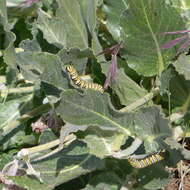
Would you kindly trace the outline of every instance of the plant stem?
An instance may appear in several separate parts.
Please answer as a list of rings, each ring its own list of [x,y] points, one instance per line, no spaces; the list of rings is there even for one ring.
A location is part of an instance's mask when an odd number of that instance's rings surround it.
[[[29,154],[33,154],[39,152],[52,148],[60,144],[60,140],[58,139],[53,141],[40,145],[30,148],[27,148],[27,149],[29,153]],[[65,139],[64,143],[70,141],[77,138],[76,137],[76,136],[72,134],[71,134],[69,135],[68,135]]]
[[[149,101],[155,96],[159,93],[159,89],[158,87],[156,88],[151,92],[147,94],[143,97],[139,99],[131,104],[119,110],[121,112],[129,112],[134,110],[138,107],[143,105]]]
[[[29,86],[31,87],[24,87],[16,88],[4,89],[0,90],[1,97],[5,97],[7,94],[20,93],[29,93],[34,91],[34,86]]]

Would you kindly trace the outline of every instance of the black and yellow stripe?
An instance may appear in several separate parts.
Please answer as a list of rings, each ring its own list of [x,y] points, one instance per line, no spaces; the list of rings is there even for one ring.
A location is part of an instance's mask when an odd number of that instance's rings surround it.
[[[158,162],[162,160],[164,160],[165,156],[164,158],[165,150],[161,150],[161,151],[154,153],[145,157],[146,158],[139,159],[131,157],[128,158],[128,160],[132,167],[137,168],[144,168]]]
[[[96,83],[93,83],[82,80],[80,76],[78,74],[76,70],[73,66],[69,65],[65,67],[67,68],[66,69],[69,74],[71,79],[75,85],[79,86],[81,88],[88,89],[97,90],[95,91],[100,91],[102,94],[104,91],[104,90],[102,86]]]

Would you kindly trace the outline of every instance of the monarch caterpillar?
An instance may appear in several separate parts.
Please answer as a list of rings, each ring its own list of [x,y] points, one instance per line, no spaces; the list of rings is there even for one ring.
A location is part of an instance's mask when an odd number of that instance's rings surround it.
[[[75,85],[79,86],[80,88],[91,89],[98,91],[100,91],[102,94],[104,91],[104,90],[102,86],[96,83],[87,82],[81,79],[81,78],[78,74],[76,70],[73,66],[69,65],[65,67],[67,68],[66,69],[69,74],[71,79]]]
[[[129,163],[133,166],[131,167],[138,168],[144,168],[160,161],[164,159],[165,150],[161,150],[161,151],[154,153],[151,154],[143,158],[139,159],[140,158],[129,157],[128,159]]]

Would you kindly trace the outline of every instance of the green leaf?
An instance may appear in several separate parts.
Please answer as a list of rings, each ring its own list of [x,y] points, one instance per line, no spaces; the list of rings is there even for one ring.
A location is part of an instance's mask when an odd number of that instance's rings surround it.
[[[82,17],[79,4],[77,0],[59,0],[58,3],[59,7],[56,13],[56,15],[58,18],[63,20],[64,24],[63,23],[64,31],[61,32],[64,32],[66,36],[66,43],[63,45],[67,48],[77,47],[81,49],[84,49],[88,47],[88,42],[87,33],[86,29],[85,24]]]
[[[41,52],[41,48],[39,44],[35,38],[31,40],[27,39],[22,41],[21,42],[19,45],[20,48],[24,49],[24,51],[40,52]]]
[[[183,54],[181,55],[180,55],[178,59],[174,64],[175,67],[177,72],[185,77],[186,80],[190,80],[190,56],[187,56]]]
[[[182,75],[180,75],[175,71],[173,67],[170,67],[162,73],[161,78],[161,85],[160,89],[162,94],[163,94],[163,99],[169,101],[168,99],[170,99],[171,104],[172,108],[175,106],[181,106],[182,111],[184,111],[188,108],[190,99],[189,93],[190,95],[190,81],[185,79]]]
[[[144,140],[144,143],[146,151],[150,153],[153,152],[155,152],[161,149],[163,149],[163,139],[166,137],[171,136],[171,130],[169,126],[169,122],[168,120],[164,118],[163,114],[158,107],[149,107],[145,108],[141,108],[135,115],[135,121],[134,119],[135,125],[134,129],[137,135],[140,139]]]
[[[88,48],[88,49],[81,50],[77,48],[71,48],[70,50],[62,49],[59,51],[58,55],[60,58],[63,64],[69,64],[73,65],[79,74],[84,74],[84,70],[85,71],[88,58],[93,56],[93,52]]]
[[[79,2],[81,9],[81,13],[82,11],[83,18],[87,24],[89,30],[92,35],[96,26],[96,12],[97,0],[87,0],[79,1],[81,0],[77,1]]]
[[[55,44],[53,45],[58,45],[58,48],[61,44],[61,46],[65,46],[67,43],[67,34],[65,28],[64,21],[65,20],[59,17],[56,17],[52,16],[45,12],[40,9],[38,13],[39,14],[37,22],[37,26],[43,33],[45,39],[50,43]]]
[[[0,156],[0,170],[2,170],[6,164],[7,164],[12,161],[13,155],[14,155],[16,151],[15,150],[13,151],[11,153],[11,151],[7,153],[1,153]]]
[[[55,135],[51,129],[47,129],[44,131],[43,132],[40,136],[39,140],[39,144],[44,144],[57,139],[56,135]]]
[[[14,43],[14,42],[16,39],[16,37],[13,32],[10,31],[10,25],[8,24],[7,13],[6,2],[7,1],[3,0],[0,3],[0,27],[1,33],[0,31],[1,37],[0,35],[1,44],[1,48],[3,48],[4,49],[3,54],[3,58],[5,63],[11,67],[11,68],[16,69],[15,58]],[[3,36],[2,34],[3,32]]]
[[[112,35],[113,37],[116,41],[120,41],[121,39],[121,32],[120,21],[120,17],[123,11],[127,9],[128,7],[127,1],[125,0],[117,0],[119,1],[111,0],[105,0],[103,7],[102,7],[107,17],[106,21],[106,25],[109,31]]]
[[[81,1],[79,0],[79,1],[83,15],[83,17],[86,23],[87,23],[88,29],[91,35],[91,39],[92,49],[95,55],[102,51],[102,48],[100,44],[99,40],[95,31],[97,23],[96,21],[97,19],[97,14],[96,14],[98,3],[99,3],[98,0],[85,0]],[[100,62],[105,60],[103,55],[101,55],[96,58],[100,61],[98,62]]]
[[[99,128],[100,127],[93,126],[91,127],[90,127],[84,132],[85,136],[83,140],[87,145],[91,154],[96,156],[100,158],[105,158],[103,157],[111,156],[113,153],[118,151],[119,150],[120,150],[121,145],[123,145],[125,143],[126,137],[124,134],[115,132],[116,131],[104,131]]]
[[[38,180],[30,178],[31,177],[23,176],[15,176],[13,177],[9,177],[8,179],[12,180],[14,184],[20,187],[24,188],[28,190],[34,190],[38,189],[43,190],[51,190],[52,188],[46,185],[39,182]]]
[[[93,177],[89,182],[89,184],[82,190],[119,190],[121,186],[122,183],[120,178],[113,172],[105,172],[103,173],[102,173]]]
[[[145,168],[141,170],[139,170],[138,174],[136,176],[139,182],[138,185],[143,185],[144,189],[152,190],[156,190],[161,188],[168,183],[170,179],[169,178],[168,173],[169,172],[165,171],[164,166],[162,163],[164,161],[160,162],[159,162],[149,167]]]
[[[177,53],[175,47],[167,49],[161,50],[160,46],[170,40],[176,38],[176,35],[164,35],[163,32],[180,30],[184,30],[185,26],[183,20],[178,12],[172,7],[166,4],[164,0],[152,0],[154,1],[146,0],[128,0],[129,9],[124,12],[120,20],[120,25],[122,28],[122,39],[124,46],[126,54],[124,55],[127,59],[128,65],[138,73],[142,75],[147,76],[160,75],[162,71],[166,68],[170,61],[175,55]]]
[[[40,53],[36,52],[24,52],[17,55],[17,62],[25,79],[32,81],[37,81],[40,79],[45,82],[54,86],[61,89],[68,89],[68,80],[66,77],[66,73],[62,72],[61,62],[58,56],[49,53],[43,52]]]
[[[27,95],[13,100],[8,101],[4,103],[0,103],[0,129],[1,129],[9,123],[17,119],[21,114],[21,112],[24,107],[28,102],[32,98],[31,95]]]
[[[84,145],[86,144],[76,141],[70,145],[66,148],[59,152],[47,158],[32,164],[35,170],[39,172],[40,172],[41,176],[42,179],[45,184],[52,188],[60,184],[71,180],[77,177],[85,174],[95,170],[102,169],[104,166],[104,161],[97,158],[97,157],[93,156],[88,153],[88,148]]]
[[[111,104],[107,94],[102,94],[98,92],[91,90],[86,90],[85,94],[80,94],[76,92],[78,91],[73,90],[69,90],[62,93],[60,104],[56,107],[56,112],[61,115],[62,119],[66,121],[67,122],[77,125],[89,125],[98,126],[103,129],[110,130],[117,130],[122,132],[126,135],[130,135],[132,134],[132,130],[128,129],[131,127],[133,120],[133,115],[129,113],[120,113],[114,110]]]
[[[8,20],[7,22],[7,11],[6,4],[6,0],[1,0],[0,3],[0,17],[2,18],[1,23],[1,24],[5,25],[3,24],[7,24]]]
[[[98,38],[97,34],[94,32],[92,38],[92,49],[95,55],[103,51],[103,49]],[[99,63],[104,62],[105,62],[105,58],[104,55],[100,55],[96,57]]]
[[[145,89],[142,88],[125,74],[123,70],[124,69],[119,69],[115,81],[113,81],[112,87],[113,89],[116,93],[120,100],[121,104],[126,106],[132,103],[142,97],[147,93]]]
[[[159,189],[163,188],[169,183],[170,179],[168,178],[159,179],[161,178],[156,178],[150,181],[150,182],[143,186],[145,189],[150,190],[154,190],[159,188]]]

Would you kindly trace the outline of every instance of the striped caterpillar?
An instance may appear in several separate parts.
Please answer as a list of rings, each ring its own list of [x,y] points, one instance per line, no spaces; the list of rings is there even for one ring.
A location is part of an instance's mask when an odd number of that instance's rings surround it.
[[[144,168],[158,162],[162,160],[164,160],[164,158],[165,150],[161,150],[161,151],[154,153],[151,154],[143,158],[139,159],[140,158],[129,157],[128,160],[132,167],[137,168]]]
[[[66,69],[69,74],[71,79],[75,85],[79,86],[80,88],[91,89],[96,91],[100,91],[102,94],[104,91],[104,90],[102,86],[96,83],[87,82],[81,79],[81,78],[78,74],[76,70],[73,66],[69,65],[65,67],[67,68]]]

